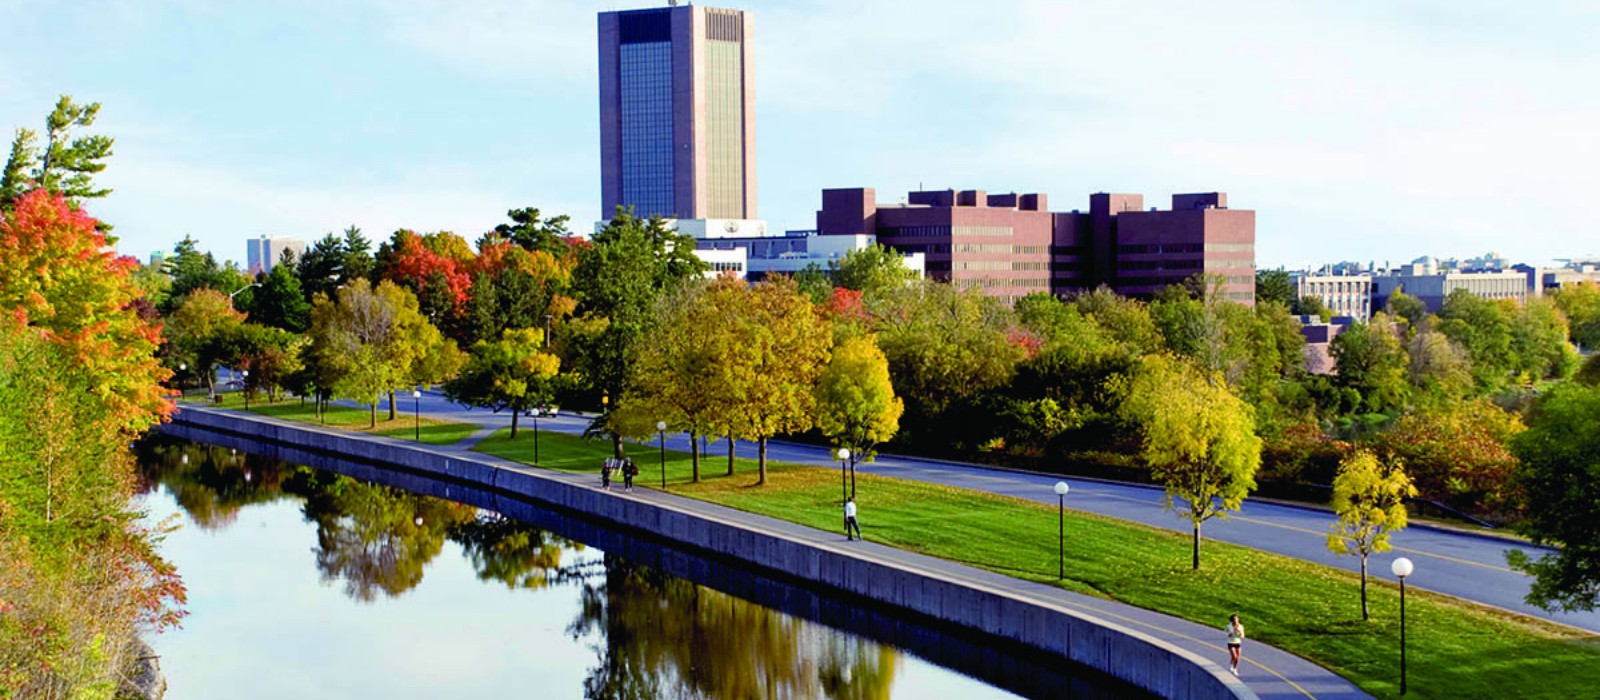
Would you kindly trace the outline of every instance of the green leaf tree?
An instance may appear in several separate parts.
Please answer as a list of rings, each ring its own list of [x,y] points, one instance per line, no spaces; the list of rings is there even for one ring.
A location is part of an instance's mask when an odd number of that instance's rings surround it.
[[[1600,511],[1600,387],[1569,384],[1554,387],[1538,402],[1529,420],[1529,429],[1511,440],[1511,448],[1520,461],[1516,481],[1526,491],[1527,515],[1518,529],[1538,543],[1560,547],[1535,559],[1517,551],[1507,555],[1512,567],[1535,577],[1526,601],[1549,610],[1592,611],[1600,604],[1600,528],[1595,527],[1594,514]]]
[[[859,461],[873,461],[876,446],[893,438],[904,410],[903,402],[895,396],[885,355],[877,346],[873,335],[846,337],[834,348],[816,386],[817,425],[832,444],[850,449],[851,495],[855,494],[854,466]]]
[[[1593,282],[1583,282],[1579,284],[1564,287],[1556,291],[1553,296],[1556,303],[1569,320],[1571,341],[1589,352],[1600,350],[1600,286]]]
[[[439,346],[449,342],[421,315],[415,296],[386,280],[374,288],[362,277],[338,289],[335,299],[319,296],[313,306],[311,327],[312,359],[331,393],[368,404],[371,408],[371,425],[375,427],[378,400],[386,393],[391,396],[391,421],[394,416],[393,393],[402,387],[415,385],[419,363],[425,363],[430,352],[444,352]]]
[[[1359,450],[1341,461],[1333,486],[1331,506],[1337,518],[1327,539],[1328,549],[1335,554],[1358,556],[1360,561],[1362,620],[1369,620],[1367,563],[1370,554],[1389,551],[1389,535],[1407,526],[1407,517],[1404,501],[1417,493],[1399,462],[1381,464],[1377,456],[1369,450]]]
[[[309,325],[310,306],[303,293],[299,279],[296,275],[292,251],[285,251],[283,260],[274,266],[270,272],[259,278],[259,285],[252,293],[248,313],[250,320],[263,325],[281,329],[294,333],[304,333]]]
[[[1206,374],[1180,358],[1162,355],[1147,357],[1134,378],[1124,408],[1132,421],[1141,426],[1143,459],[1150,465],[1154,480],[1166,488],[1165,506],[1190,522],[1193,529],[1193,569],[1200,569],[1201,526],[1204,521],[1239,510],[1244,498],[1255,488],[1254,477],[1259,467],[1262,441],[1255,434],[1251,408],[1231,393],[1216,374]]]
[[[838,260],[829,262],[829,271],[835,285],[860,292],[867,298],[873,298],[892,289],[903,286],[917,277],[915,272],[905,266],[902,254],[882,244],[874,244],[868,247],[850,251]]]
[[[1375,413],[1397,409],[1405,405],[1409,397],[1406,369],[1408,360],[1394,325],[1386,314],[1378,313],[1367,323],[1354,323],[1339,334],[1330,344],[1330,351],[1335,359],[1337,371],[1336,385],[1358,392],[1361,405],[1366,411]]]
[[[494,412],[511,411],[511,438],[515,439],[518,429],[518,418],[520,414],[550,401],[553,397],[560,364],[559,358],[544,351],[543,333],[539,328],[506,329],[497,342],[479,341],[469,350],[469,358],[457,377],[444,385],[445,394],[453,401],[476,407],[487,408]]]
[[[1296,290],[1287,271],[1280,267],[1276,269],[1258,270],[1256,274],[1256,282],[1255,297],[1257,303],[1268,302],[1276,303],[1286,307],[1292,306],[1297,298]]]
[[[36,188],[65,197],[75,208],[80,207],[85,199],[105,197],[111,190],[97,187],[92,178],[106,168],[105,159],[112,155],[113,138],[101,135],[72,136],[75,129],[86,129],[92,126],[100,109],[100,103],[76,104],[68,95],[62,95],[46,119],[45,142],[42,148],[37,144],[38,134],[26,128],[17,130],[5,168],[0,173],[0,210],[9,210],[23,193]]]

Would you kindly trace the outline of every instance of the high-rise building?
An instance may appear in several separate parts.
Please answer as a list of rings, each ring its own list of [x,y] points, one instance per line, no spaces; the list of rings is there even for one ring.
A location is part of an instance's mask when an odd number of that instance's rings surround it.
[[[718,219],[747,220],[756,218],[756,179],[752,15],[743,11],[693,6],[671,7],[599,13],[599,76],[602,190],[602,217],[609,218],[617,206],[632,207],[634,215],[684,219]]]
[[[305,242],[300,239],[285,237],[270,237],[263,235],[258,238],[247,240],[247,271],[251,276],[260,273],[270,273],[272,267],[281,261],[285,251],[291,251],[297,256],[304,254]]]

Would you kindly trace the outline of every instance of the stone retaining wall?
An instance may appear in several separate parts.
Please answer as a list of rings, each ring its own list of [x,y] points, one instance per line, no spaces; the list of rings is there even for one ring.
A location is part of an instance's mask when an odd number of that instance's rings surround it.
[[[870,559],[858,553],[821,548],[810,543],[676,508],[670,504],[627,498],[541,474],[496,466],[488,456],[477,459],[386,438],[319,429],[266,418],[206,408],[185,407],[163,430],[175,436],[205,440],[187,427],[274,443],[313,455],[334,456],[385,465],[517,495],[782,574],[813,582],[870,600],[980,631],[1083,664],[1169,699],[1198,700],[1257,697],[1252,691],[1213,662],[1127,627],[1029,597]]]

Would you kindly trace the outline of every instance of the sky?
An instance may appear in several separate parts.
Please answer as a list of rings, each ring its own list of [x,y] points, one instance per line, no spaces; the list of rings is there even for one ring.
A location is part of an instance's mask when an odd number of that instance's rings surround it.
[[[869,186],[890,203],[916,188],[1048,193],[1052,210],[1084,209],[1094,191],[1144,193],[1147,205],[1168,207],[1172,192],[1225,191],[1233,208],[1257,211],[1257,266],[1299,268],[1343,260],[1398,264],[1422,255],[1465,258],[1492,251],[1529,264],[1600,253],[1600,89],[1600,3],[1544,0],[1537,5],[1463,0],[1236,1],[1128,0],[946,2],[937,0],[747,0],[732,6],[754,12],[759,216],[776,229],[812,229],[822,188]],[[313,239],[354,224],[377,242],[399,228],[454,231],[470,241],[524,205],[572,216],[574,229],[589,231],[600,214],[596,12],[665,3],[534,0],[0,0],[0,128],[39,127],[59,94],[104,105],[93,131],[116,138],[115,154],[99,181],[116,191],[88,209],[115,226],[121,252],[143,258],[190,235],[221,259],[244,260],[246,239],[263,234]]]

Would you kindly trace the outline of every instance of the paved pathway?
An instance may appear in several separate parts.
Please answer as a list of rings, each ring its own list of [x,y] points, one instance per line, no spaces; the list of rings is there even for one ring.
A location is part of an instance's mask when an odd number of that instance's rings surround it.
[[[829,532],[643,487],[630,494],[616,489],[608,493],[615,498],[633,498],[666,504],[675,509],[800,541],[815,547],[868,558],[940,578],[997,590],[1082,612],[1131,628],[1192,652],[1225,670],[1227,656],[1221,620],[1216,626],[1206,626],[1129,605],[1064,590],[949,561],[864,541],[847,541],[841,533]],[[1262,699],[1337,700],[1371,697],[1350,682],[1309,661],[1264,643],[1247,643],[1239,677]],[[596,489],[593,475],[541,470],[486,454],[470,453],[471,458],[511,470],[539,473],[543,477]],[[553,420],[540,419],[541,428],[581,429],[583,419],[566,417]],[[464,444],[443,447],[429,446],[425,449],[459,453],[469,452]],[[333,432],[332,428],[296,423],[296,427]],[[256,416],[263,421],[284,422],[278,419]],[[379,440],[404,440],[371,436]]]
[[[1544,550],[1503,538],[1422,525],[1415,525],[1392,536],[1393,551],[1369,559],[1369,570],[1378,578],[1388,578],[1389,561],[1401,555],[1413,559],[1417,570],[1408,580],[1409,585],[1568,625],[1592,632],[1600,632],[1600,612],[1552,613],[1527,604],[1523,599],[1530,587],[1531,578],[1506,566],[1505,553],[1518,548],[1537,556]],[[978,490],[1054,503],[1053,483],[1064,479],[1070,486],[1067,507],[1187,533],[1187,524],[1163,509],[1162,491],[1148,486],[1005,470],[978,465],[882,454],[875,462],[856,466],[866,472]],[[1248,500],[1240,512],[1227,520],[1213,520],[1205,524],[1205,538],[1233,543],[1353,571],[1360,569],[1357,558],[1333,555],[1326,548],[1326,533],[1333,519],[1328,510]],[[504,427],[509,425],[509,415],[454,405],[435,392],[424,392],[422,411],[438,418]],[[832,467],[839,464],[825,447],[769,441],[769,459]],[[579,434],[589,423],[584,417],[563,413],[559,418],[539,420],[541,430]],[[667,435],[667,447],[687,452],[687,436],[679,433]],[[740,457],[755,457],[754,443],[739,442],[735,448]],[[711,443],[712,461],[726,455],[726,442]]]

